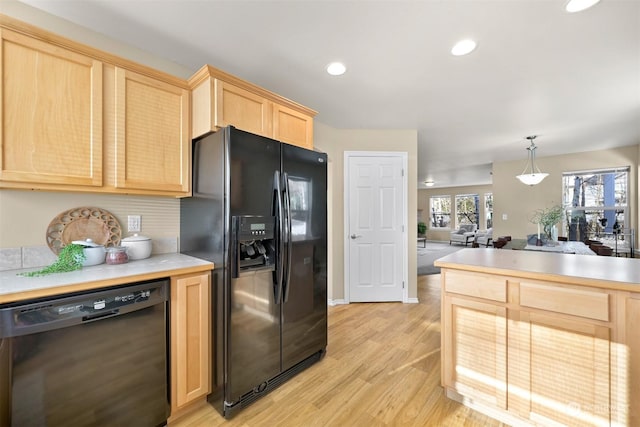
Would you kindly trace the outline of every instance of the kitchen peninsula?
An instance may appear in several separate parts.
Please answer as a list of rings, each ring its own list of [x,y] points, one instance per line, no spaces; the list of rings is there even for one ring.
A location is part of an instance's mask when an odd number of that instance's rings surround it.
[[[441,381],[448,397],[511,425],[564,425],[625,426],[640,425],[640,343],[636,326],[640,323],[640,265],[638,260],[624,258],[492,249],[464,249],[435,261],[442,273],[442,366]]]

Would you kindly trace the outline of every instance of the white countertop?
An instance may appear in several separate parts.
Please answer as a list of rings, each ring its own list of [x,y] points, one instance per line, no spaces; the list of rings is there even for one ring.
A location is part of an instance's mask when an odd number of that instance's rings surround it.
[[[39,268],[0,271],[0,303],[9,302],[69,292],[73,292],[140,281],[210,270],[213,268],[213,263],[178,253],[167,254],[156,255],[143,260],[129,261],[128,263],[115,265],[102,264],[94,266],[84,267],[80,270],[63,273],[57,273],[43,276],[31,277],[19,276],[20,273],[39,270]]]
[[[634,292],[640,292],[640,259],[606,256],[592,256],[586,255],[486,248],[470,248],[463,249],[438,259],[433,264],[439,267],[479,272],[553,281],[561,283],[585,285],[608,289],[628,290]]]

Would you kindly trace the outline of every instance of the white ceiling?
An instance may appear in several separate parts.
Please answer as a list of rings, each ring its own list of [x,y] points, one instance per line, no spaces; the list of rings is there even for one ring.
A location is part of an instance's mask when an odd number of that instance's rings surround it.
[[[417,129],[419,143],[418,182],[433,178],[437,187],[490,183],[491,162],[522,159],[525,164],[528,135],[537,134],[538,157],[640,144],[640,0],[604,0],[589,10],[571,14],[564,12],[565,0],[544,0],[304,1],[214,1],[24,0],[28,4],[197,71],[205,62],[319,111],[315,120],[336,128],[393,129]],[[479,47],[467,57],[454,57],[448,51],[457,40],[470,37],[477,41]],[[333,77],[324,72],[327,64],[338,59],[349,67],[343,76]]]

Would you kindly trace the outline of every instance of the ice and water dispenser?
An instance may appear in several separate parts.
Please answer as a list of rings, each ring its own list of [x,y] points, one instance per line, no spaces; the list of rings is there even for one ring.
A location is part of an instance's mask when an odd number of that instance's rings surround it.
[[[234,276],[237,277],[240,272],[266,268],[275,269],[276,260],[275,217],[269,216],[235,216],[233,219],[234,248],[235,256]]]

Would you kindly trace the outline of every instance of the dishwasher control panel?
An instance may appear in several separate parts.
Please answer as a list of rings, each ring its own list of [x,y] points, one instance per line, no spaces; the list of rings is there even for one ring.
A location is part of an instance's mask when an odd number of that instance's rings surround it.
[[[168,300],[168,279],[138,283],[92,292],[68,294],[45,300],[29,301],[0,308],[0,338],[23,335],[36,332],[40,328],[58,324],[63,327],[72,322],[87,322],[110,315],[116,315],[136,309],[140,309],[142,305],[151,305]]]

